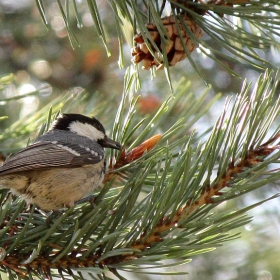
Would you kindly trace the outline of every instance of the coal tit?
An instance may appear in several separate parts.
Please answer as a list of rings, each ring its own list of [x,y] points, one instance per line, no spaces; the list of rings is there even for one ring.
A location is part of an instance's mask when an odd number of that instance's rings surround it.
[[[104,147],[115,149],[121,149],[121,145],[117,142],[107,137],[103,126],[97,119],[78,114],[62,114],[56,119],[48,132],[40,136],[30,145],[21,151],[7,159],[3,166],[0,169],[0,187],[11,189],[11,192],[22,197],[27,203],[31,203],[46,211],[55,210],[72,206],[78,201],[85,197],[101,184],[106,170],[106,165]]]

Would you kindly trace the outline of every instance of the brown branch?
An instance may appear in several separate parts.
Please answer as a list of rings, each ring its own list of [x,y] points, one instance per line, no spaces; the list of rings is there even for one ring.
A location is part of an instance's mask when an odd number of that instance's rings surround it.
[[[231,162],[222,177],[217,177],[212,186],[208,185],[201,192],[200,196],[194,201],[191,200],[186,203],[186,205],[178,209],[177,213],[173,217],[167,216],[162,219],[154,229],[152,233],[148,236],[144,233],[130,246],[131,249],[143,251],[152,247],[156,243],[163,241],[160,237],[161,234],[171,229],[176,227],[180,220],[187,218],[203,206],[212,203],[214,203],[213,198],[221,195],[221,190],[230,185],[231,180],[247,168],[251,168],[264,160],[264,158],[271,154],[274,150],[280,148],[277,146],[270,147],[269,144],[273,142],[280,137],[280,135],[277,135],[259,147],[254,149],[253,147],[250,148],[246,156],[237,163]],[[117,257],[105,260],[105,264],[124,262],[137,257],[136,255],[130,255],[128,256]]]
[[[62,258],[55,262],[52,262],[56,256],[48,257],[39,256],[31,262],[27,264],[22,263],[29,258],[29,255],[23,255],[19,253],[18,254],[8,255],[0,262],[0,266],[4,268],[9,268],[22,276],[26,275],[28,271],[34,270],[39,271],[41,270],[46,272],[52,269],[69,268],[74,267],[78,268],[85,267],[95,267],[99,265],[96,262],[99,256],[95,255],[91,255],[87,257],[82,260],[74,255],[70,255]]]

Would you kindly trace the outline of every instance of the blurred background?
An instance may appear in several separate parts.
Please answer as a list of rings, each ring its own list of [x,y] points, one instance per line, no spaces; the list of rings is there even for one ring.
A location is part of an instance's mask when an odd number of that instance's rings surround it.
[[[123,88],[123,79],[126,69],[131,63],[130,46],[125,44],[124,48],[125,68],[119,69],[118,63],[119,49],[113,13],[107,1],[97,1],[100,13],[106,24],[106,30],[109,39],[108,44],[112,56],[108,57],[102,42],[97,35],[86,1],[81,0],[76,2],[82,21],[78,26],[74,13],[70,21],[78,43],[73,39],[71,43],[57,1],[49,0],[44,2],[49,29],[44,24],[41,16],[34,0],[0,0],[0,78],[12,74],[12,82],[0,89],[0,100],[12,98],[37,91],[37,94],[32,94],[20,99],[9,102],[0,102],[0,116],[9,116],[0,122],[0,130],[7,128],[20,118],[35,113],[60,95],[70,92],[74,95],[84,90],[101,100],[114,97],[116,102],[120,99]],[[241,238],[227,243],[210,253],[194,257],[192,262],[186,265],[164,271],[189,271],[189,276],[157,276],[124,274],[130,279],[195,279],[218,280],[263,280],[280,279],[280,207],[279,198],[268,202],[249,212],[249,215],[254,216],[253,222],[236,231],[241,233]],[[212,99],[215,94],[221,92],[222,96],[211,109],[208,114],[195,125],[198,131],[203,131],[213,125],[221,111],[226,97],[239,92],[244,78],[251,82],[255,82],[262,71],[254,68],[247,64],[234,64],[230,61],[222,60],[242,78],[232,76],[198,50],[191,55],[205,81],[199,77],[187,60],[182,61],[171,69],[172,81],[177,81],[184,77],[192,82],[189,90],[199,95],[205,90],[206,83],[212,86],[206,101]],[[151,79],[150,71],[141,71],[142,88],[136,93],[142,95],[139,104],[139,110],[144,114],[153,112],[169,93],[169,88],[164,71],[159,71],[155,78]],[[279,185],[265,187],[237,199],[224,203],[219,206],[222,210],[233,207],[240,208],[268,197],[280,191]],[[280,56],[271,49],[259,53],[264,59],[280,66]],[[219,45],[205,36],[211,45],[219,50]],[[76,107],[77,112],[81,109]]]

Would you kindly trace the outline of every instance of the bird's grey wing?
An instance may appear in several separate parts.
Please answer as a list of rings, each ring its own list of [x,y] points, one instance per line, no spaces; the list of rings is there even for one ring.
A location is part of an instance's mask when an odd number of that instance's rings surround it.
[[[7,175],[12,173],[25,171],[32,170],[44,169],[52,167],[67,167],[69,168],[81,166],[87,164],[94,164],[100,162],[104,158],[104,154],[102,150],[98,147],[94,149],[94,144],[91,148],[85,148],[84,146],[76,144],[65,144],[61,142],[57,142],[55,143],[46,141],[45,143],[40,141],[33,144],[9,158],[6,161],[2,167],[0,167],[0,175]],[[97,150],[98,152],[94,151]]]

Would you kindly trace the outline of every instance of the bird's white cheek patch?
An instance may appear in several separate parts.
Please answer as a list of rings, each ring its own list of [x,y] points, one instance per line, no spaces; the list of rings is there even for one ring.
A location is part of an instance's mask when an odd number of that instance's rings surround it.
[[[70,131],[77,133],[79,135],[84,136],[96,141],[100,139],[104,139],[105,134],[101,131],[100,131],[93,126],[89,124],[76,121],[77,122],[72,122],[69,126]]]

